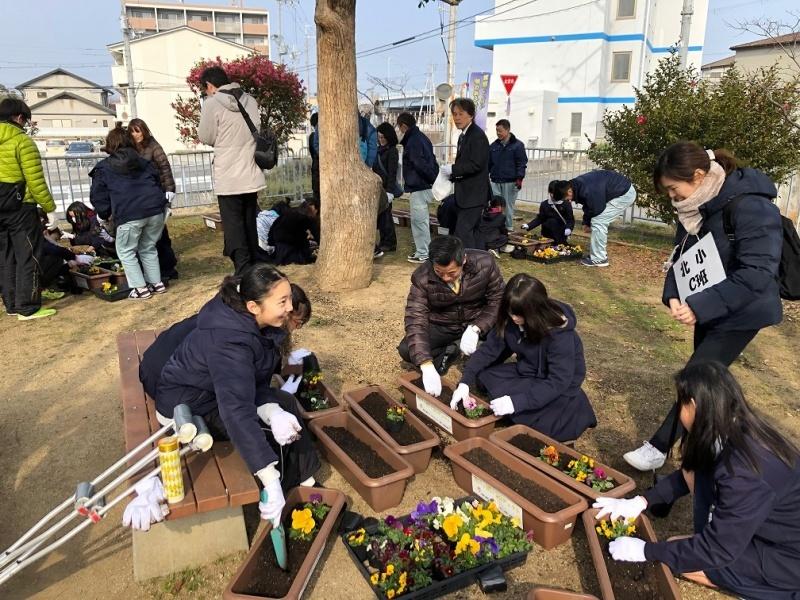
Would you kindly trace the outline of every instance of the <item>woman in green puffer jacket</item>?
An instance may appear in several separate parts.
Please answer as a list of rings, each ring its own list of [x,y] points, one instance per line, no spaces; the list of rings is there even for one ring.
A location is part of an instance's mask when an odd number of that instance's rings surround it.
[[[48,226],[55,226],[55,204],[47,186],[38,149],[31,138],[24,132],[24,127],[31,119],[31,111],[23,101],[15,98],[6,98],[0,104],[0,283],[6,311],[9,315],[17,315],[19,321],[55,315],[55,309],[41,309],[40,279],[41,273],[39,262],[42,250],[43,236],[37,213],[37,204],[48,214]]]

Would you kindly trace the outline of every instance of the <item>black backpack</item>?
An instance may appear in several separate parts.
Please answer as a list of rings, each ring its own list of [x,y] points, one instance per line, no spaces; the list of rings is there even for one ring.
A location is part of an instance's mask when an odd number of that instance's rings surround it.
[[[781,215],[783,245],[779,268],[779,278],[780,298],[793,301],[800,300],[800,239],[793,223],[786,217]],[[738,204],[745,196],[738,196],[729,201],[723,210],[723,225],[725,233],[731,243],[735,242],[735,234],[732,220],[732,216]]]

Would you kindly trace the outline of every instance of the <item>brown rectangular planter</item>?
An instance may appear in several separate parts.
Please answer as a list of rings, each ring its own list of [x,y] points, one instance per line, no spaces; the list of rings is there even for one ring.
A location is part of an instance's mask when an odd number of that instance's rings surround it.
[[[602,600],[615,600],[615,597],[604,558],[600,539],[595,529],[598,521],[594,518],[599,510],[591,509],[583,513],[582,518],[588,541],[590,551],[600,586]],[[656,563],[656,578],[660,598],[664,600],[679,600],[681,596],[676,582],[669,568],[662,563]],[[640,515],[636,522],[637,531],[642,539],[652,542],[657,542],[655,533],[649,521],[644,515]]]
[[[100,268],[100,274],[91,275],[83,274],[76,270],[70,270],[73,280],[77,287],[87,290],[101,289],[103,283],[110,281],[112,275],[110,271]]]
[[[303,420],[308,421],[331,414],[343,411],[345,407],[335,396],[331,390],[323,383],[320,383],[330,404],[330,408],[317,411],[313,411],[307,412],[298,399],[296,399],[298,410]],[[276,375],[275,378],[278,386],[282,386],[285,382],[285,376],[292,373],[288,373],[289,367],[283,371],[283,375]]]
[[[397,505],[401,502],[407,481],[413,476],[414,471],[410,464],[396,453],[365,425],[349,412],[341,411],[311,420],[308,425],[311,430],[318,438],[320,450],[330,464],[340,472],[343,476],[376,512],[381,512]],[[370,478],[323,430],[324,426],[342,427],[347,429],[350,433],[373,449],[380,457],[394,469],[394,473],[378,478]]]
[[[494,500],[498,506],[506,515],[519,517],[524,528],[534,532],[534,541],[547,550],[565,542],[572,536],[574,524],[579,514],[587,509],[588,505],[583,497],[560,484],[546,475],[483,438],[472,438],[444,448],[444,453],[451,461],[454,478],[461,488],[486,500]],[[524,478],[533,482],[563,500],[568,506],[554,513],[546,512],[466,459],[463,455],[476,447],[489,453],[494,458]]]
[[[546,587],[536,587],[526,596],[527,600],[598,600],[596,596],[552,588]]]
[[[205,226],[213,230],[221,232],[224,231],[224,226],[221,217],[220,213],[209,213],[202,216]]]
[[[341,491],[322,488],[306,487],[295,487],[287,493],[283,519],[298,504],[310,501],[310,497],[315,494],[322,495],[322,502],[332,506],[302,563],[289,592],[279,598],[287,600],[300,598],[311,577],[330,535],[334,530],[338,519],[347,502],[345,496]],[[247,590],[257,571],[259,550],[265,544],[271,546],[269,528],[265,527],[255,539],[248,554],[223,593],[224,600],[245,600],[269,598],[274,596],[258,596],[242,593],[242,590]],[[270,546],[266,551],[273,551]]]
[[[380,386],[372,385],[343,393],[343,397],[353,412],[363,421],[391,448],[411,465],[416,473],[422,473],[427,469],[433,448],[439,445],[440,441],[438,435],[428,427],[415,415],[411,411],[407,411],[405,417],[406,424],[416,430],[422,436],[423,441],[408,445],[399,445],[387,430],[367,412],[360,404],[367,396],[374,392],[382,395],[389,405],[399,405]]]
[[[581,453],[525,425],[515,425],[505,429],[496,431],[490,435],[489,439],[498,446],[536,468],[544,472],[566,486],[591,499],[595,499],[599,496],[621,498],[636,487],[636,482],[623,473],[600,463],[595,458],[595,465],[602,468],[617,484],[613,489],[602,492],[596,491],[589,486],[576,480],[557,468],[543,461],[537,456],[532,455],[511,444],[510,440],[518,435],[525,435],[543,443],[547,446],[552,445],[561,454],[574,459],[580,459]]]
[[[475,398],[479,405],[484,406],[488,411],[488,415],[477,419],[471,419],[450,408],[449,404],[444,403],[429,394],[423,389],[415,385],[413,381],[421,376],[418,372],[414,371],[403,374],[398,380],[403,392],[406,404],[428,421],[452,435],[458,441],[478,437],[486,438],[491,434],[500,418],[495,416],[491,411],[489,404],[479,398]],[[443,379],[442,384],[443,388],[455,389],[452,384]]]

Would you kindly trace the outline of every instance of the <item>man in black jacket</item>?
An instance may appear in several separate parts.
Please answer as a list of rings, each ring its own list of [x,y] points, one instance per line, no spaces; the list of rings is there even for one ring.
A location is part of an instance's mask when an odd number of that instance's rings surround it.
[[[455,198],[458,212],[454,235],[461,239],[465,248],[480,248],[481,244],[478,233],[478,229],[483,211],[489,200],[489,177],[488,173],[489,151],[489,144],[485,133],[474,123],[475,105],[473,101],[466,98],[457,98],[450,103],[451,114],[456,127],[462,132],[459,136],[456,158],[450,172],[451,180],[455,182]]]
[[[508,120],[502,119],[496,122],[497,139],[490,145],[489,160],[489,169],[492,193],[493,196],[502,196],[505,201],[506,230],[513,231],[513,218],[517,196],[525,176],[528,159],[524,144],[510,132],[510,124]]]

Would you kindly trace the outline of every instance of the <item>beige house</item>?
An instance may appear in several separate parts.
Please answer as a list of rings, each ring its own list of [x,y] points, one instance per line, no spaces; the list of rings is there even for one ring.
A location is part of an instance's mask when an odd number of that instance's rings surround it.
[[[192,94],[185,80],[192,68],[199,60],[219,57],[223,60],[230,60],[255,53],[253,49],[186,26],[181,26],[130,41],[130,48],[136,92],[137,116],[145,121],[155,137],[167,152],[186,150],[186,146],[178,140],[177,123],[174,110],[171,105],[179,94],[185,98]],[[112,81],[121,94],[123,99],[117,104],[117,118],[125,123],[132,119],[128,97],[129,91],[127,71],[123,49],[123,42],[107,46],[115,62],[112,68]]]
[[[721,78],[723,73],[734,64],[740,71],[745,73],[777,65],[784,75],[788,78],[796,77],[800,71],[798,64],[792,57],[793,55],[800,63],[800,33],[791,33],[789,34],[762,39],[730,47],[736,54],[702,66],[701,69],[703,78],[712,80]]]
[[[703,79],[714,81],[718,81],[728,69],[734,65],[736,56],[732,55],[731,56],[709,63],[702,65],[701,70],[701,75]]]
[[[109,97],[115,92],[80,76],[60,68],[58,68],[16,86],[31,109],[32,117],[39,129],[38,137],[46,139],[63,140],[91,140],[104,138],[109,128],[113,126],[116,115],[114,109],[109,106]]]

